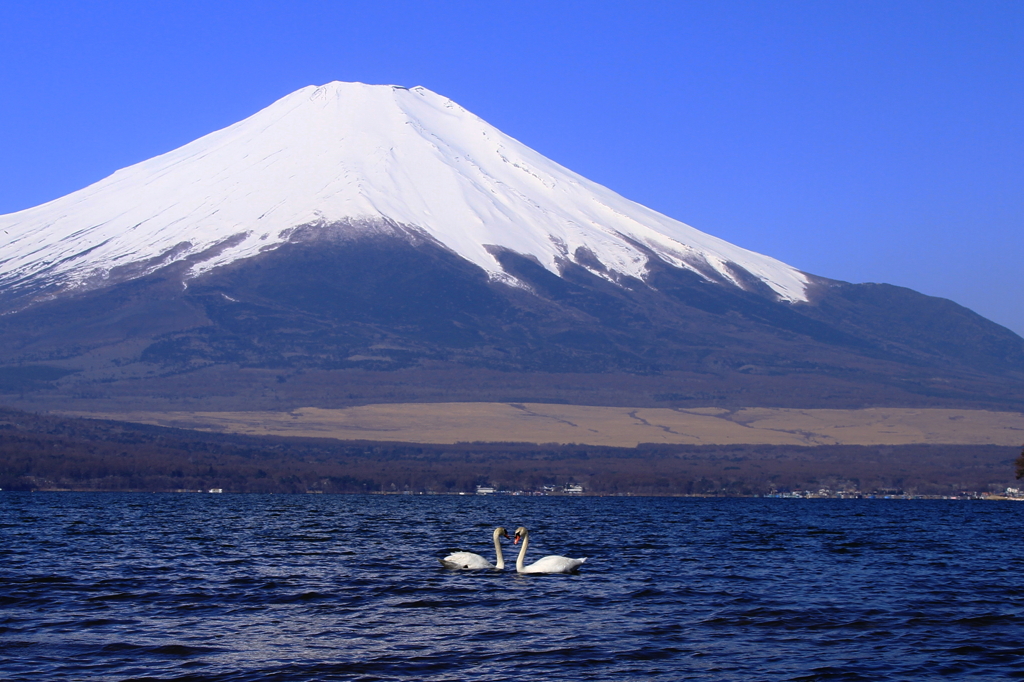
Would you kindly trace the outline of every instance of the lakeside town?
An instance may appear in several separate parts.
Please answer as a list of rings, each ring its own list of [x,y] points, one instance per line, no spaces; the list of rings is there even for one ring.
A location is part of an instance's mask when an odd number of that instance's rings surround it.
[[[518,496],[623,497],[693,497],[698,498],[721,497],[755,497],[777,499],[874,499],[897,500],[975,500],[998,501],[1024,501],[1024,489],[1009,487],[1000,492],[961,491],[955,494],[941,495],[926,495],[898,489],[882,489],[869,492],[848,489],[836,490],[821,488],[814,490],[774,490],[761,495],[725,495],[710,493],[662,495],[642,494],[629,492],[621,493],[588,493],[581,484],[569,483],[561,486],[547,485],[535,490],[506,490],[493,485],[478,485],[474,492],[449,492],[398,490],[373,491],[368,494],[392,495]],[[202,489],[176,489],[163,492],[211,494],[236,493],[247,494],[222,488]],[[112,492],[99,490],[73,490],[66,488],[37,488],[31,492]],[[304,490],[308,494],[324,494],[325,490]],[[120,491],[125,492],[142,492],[138,491]]]
[[[1024,490],[1008,486],[1002,493],[971,491],[963,491],[953,495],[923,495],[896,489],[884,489],[868,492],[847,489],[841,490],[833,490],[826,488],[815,490],[795,490],[783,491],[773,490],[758,497],[784,499],[901,499],[905,500],[922,499],[966,500],[1005,500],[1024,501]],[[457,493],[463,495],[564,496],[582,496],[587,494],[582,485],[573,483],[562,486],[544,486],[540,489],[532,491],[512,490],[503,490],[491,485],[478,485],[474,493]],[[700,494],[698,495],[673,495],[687,497],[717,497],[718,495]],[[629,493],[614,495],[598,494],[594,496],[643,496]]]

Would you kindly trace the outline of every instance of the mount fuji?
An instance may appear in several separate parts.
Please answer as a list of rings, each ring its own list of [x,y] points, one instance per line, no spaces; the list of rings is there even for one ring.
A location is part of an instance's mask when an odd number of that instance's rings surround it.
[[[612,281],[622,277],[645,278],[650,257],[741,288],[752,279],[765,283],[783,301],[806,301],[807,276],[776,260],[741,249],[628,200],[552,162],[452,102],[426,89],[337,82],[296,91],[246,120],[166,154],[125,169],[89,187],[47,204],[0,218],[8,238],[0,262],[0,286],[13,293],[31,287],[73,292],[148,274],[174,262],[189,261],[186,280],[239,259],[251,257],[285,243],[298,226],[344,225],[346,231],[409,230],[436,242],[483,269],[492,279],[517,284],[500,263],[495,250],[509,250],[532,258],[557,275],[563,263],[574,262]]]
[[[42,405],[123,402],[218,406],[331,406],[375,401],[511,399],[625,404],[861,406],[870,404],[1024,406],[1024,339],[960,306],[895,286],[832,281],[736,246],[637,204],[551,161],[427,88],[334,83],[300,89],[235,125],[118,172],[80,191],[0,219],[0,393],[10,400]]]

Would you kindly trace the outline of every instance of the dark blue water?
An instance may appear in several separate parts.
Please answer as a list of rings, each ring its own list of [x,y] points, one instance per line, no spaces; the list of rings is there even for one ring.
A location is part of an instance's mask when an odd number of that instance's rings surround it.
[[[1024,676],[1024,503],[937,501],[344,496],[290,496],[0,493],[0,680],[466,680],[546,679],[839,680],[1004,679]],[[590,557],[576,576],[454,573],[441,568],[436,559],[456,547],[491,556],[490,531],[497,525],[530,527],[532,559],[551,553]]]

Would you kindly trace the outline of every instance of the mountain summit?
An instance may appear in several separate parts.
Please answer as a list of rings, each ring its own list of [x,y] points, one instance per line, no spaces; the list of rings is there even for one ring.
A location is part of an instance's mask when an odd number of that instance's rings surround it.
[[[50,290],[89,288],[147,274],[179,260],[190,263],[186,279],[242,258],[251,257],[287,242],[297,226],[347,225],[348,231],[395,227],[412,230],[439,243],[497,279],[517,283],[499,262],[497,251],[506,250],[530,257],[554,274],[570,261],[608,279],[646,278],[652,258],[718,282],[747,287],[760,280],[783,301],[806,301],[807,276],[775,259],[744,250],[635,203],[568,170],[494,128],[450,100],[426,89],[335,82],[296,91],[247,119],[172,151],[119,171],[89,187],[43,205],[0,218],[5,242],[0,257],[0,287],[15,289],[44,285]]]
[[[273,410],[403,401],[559,402],[688,408],[775,407],[964,406],[1024,409],[1024,339],[954,303],[885,284],[851,284],[816,276],[725,242],[621,197],[542,156],[448,100],[424,88],[334,83],[296,91],[249,118],[54,201],[0,218],[0,399],[42,409],[180,409]]]

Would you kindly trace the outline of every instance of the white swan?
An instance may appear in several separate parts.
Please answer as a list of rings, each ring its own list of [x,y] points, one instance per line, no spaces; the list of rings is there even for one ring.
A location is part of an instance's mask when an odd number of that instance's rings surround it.
[[[516,569],[518,573],[538,574],[573,573],[586,561],[586,557],[577,559],[554,555],[546,556],[528,566],[524,566],[524,561],[527,550],[529,534],[525,527],[520,527],[515,530],[514,544],[518,544],[522,540],[522,546],[516,562]]]
[[[508,533],[504,527],[497,527],[493,533],[493,538],[496,555],[496,564],[492,564],[480,555],[469,552],[455,552],[439,560],[445,568],[466,570],[483,569],[489,569],[504,570],[504,560],[499,540],[500,536],[510,540]]]

